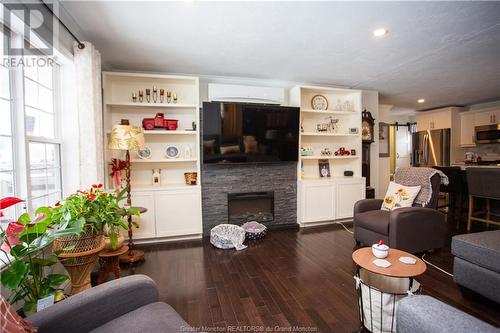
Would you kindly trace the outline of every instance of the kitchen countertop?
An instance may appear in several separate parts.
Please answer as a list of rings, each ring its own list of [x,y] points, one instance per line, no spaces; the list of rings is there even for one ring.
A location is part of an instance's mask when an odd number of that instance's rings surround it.
[[[457,166],[464,170],[468,168],[474,167],[475,168],[500,168],[500,165],[498,164],[486,165],[471,164],[462,162],[456,162],[450,165],[453,166]]]

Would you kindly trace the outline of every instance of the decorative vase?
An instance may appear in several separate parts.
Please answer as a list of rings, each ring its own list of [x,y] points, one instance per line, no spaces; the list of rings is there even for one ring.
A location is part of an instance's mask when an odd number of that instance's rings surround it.
[[[87,230],[79,236],[66,236],[55,239],[53,245],[53,251],[63,251],[57,257],[69,274],[72,286],[71,291],[72,296],[84,290],[91,288],[90,275],[97,261],[99,252],[104,248],[103,236],[101,231],[93,230]]]
[[[103,251],[114,251],[119,249],[123,246],[124,240],[124,236],[120,234],[119,234],[117,238],[117,244],[115,249],[112,248],[110,238],[106,236],[104,236],[104,243],[105,243]]]

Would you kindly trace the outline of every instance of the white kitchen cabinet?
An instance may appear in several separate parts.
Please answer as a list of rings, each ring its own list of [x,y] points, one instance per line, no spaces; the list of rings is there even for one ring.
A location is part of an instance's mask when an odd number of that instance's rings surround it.
[[[353,212],[354,204],[358,201],[365,198],[365,181],[362,177],[361,179],[345,179],[337,181],[336,198],[336,219],[353,218]]]
[[[486,111],[476,112],[475,125],[476,126],[480,126],[494,124],[500,123],[500,109],[496,110],[490,110]]]
[[[432,119],[431,115],[427,112],[418,112],[416,116],[417,130],[420,131],[426,131],[431,129],[431,125]]]
[[[471,147],[475,146],[475,129],[476,113],[472,112],[462,112],[460,115],[460,147]]]
[[[452,124],[452,108],[447,108],[442,110],[426,111],[418,112],[416,116],[417,128],[418,131],[422,131],[433,130],[438,129],[451,128]]]
[[[131,195],[132,202],[132,206],[137,207],[143,207],[147,209],[147,212],[140,215],[140,217],[133,217],[133,219],[139,226],[139,228],[133,227],[133,233],[134,239],[152,238],[156,236],[155,211],[154,194],[151,192],[132,192]]]
[[[201,211],[201,199],[200,188],[193,189],[183,189],[164,191],[158,191],[155,193],[156,221],[156,229],[157,237],[182,236],[197,234],[202,234]]]

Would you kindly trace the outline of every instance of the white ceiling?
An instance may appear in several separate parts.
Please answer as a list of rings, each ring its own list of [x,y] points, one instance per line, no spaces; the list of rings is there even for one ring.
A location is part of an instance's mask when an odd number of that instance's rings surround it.
[[[110,69],[166,72],[259,78],[344,86],[381,91],[381,103],[410,108],[424,109],[445,105],[466,105],[500,98],[500,2],[260,2],[104,2],[62,1],[63,6],[75,21],[70,22],[85,40],[93,42],[102,54],[104,64]],[[380,26],[390,30],[387,36],[377,39],[372,36],[372,31]],[[416,100],[422,97],[426,99],[426,104],[417,104]]]

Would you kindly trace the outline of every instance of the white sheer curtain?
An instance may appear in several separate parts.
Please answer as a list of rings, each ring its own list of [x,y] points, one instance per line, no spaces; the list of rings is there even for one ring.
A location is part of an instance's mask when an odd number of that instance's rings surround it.
[[[80,181],[80,187],[84,188],[94,183],[104,183],[104,162],[102,97],[101,80],[101,58],[100,54],[90,42],[84,42],[86,48],[80,49],[75,43],[74,48],[74,62],[75,66],[77,99],[80,149],[80,161],[79,165]]]

